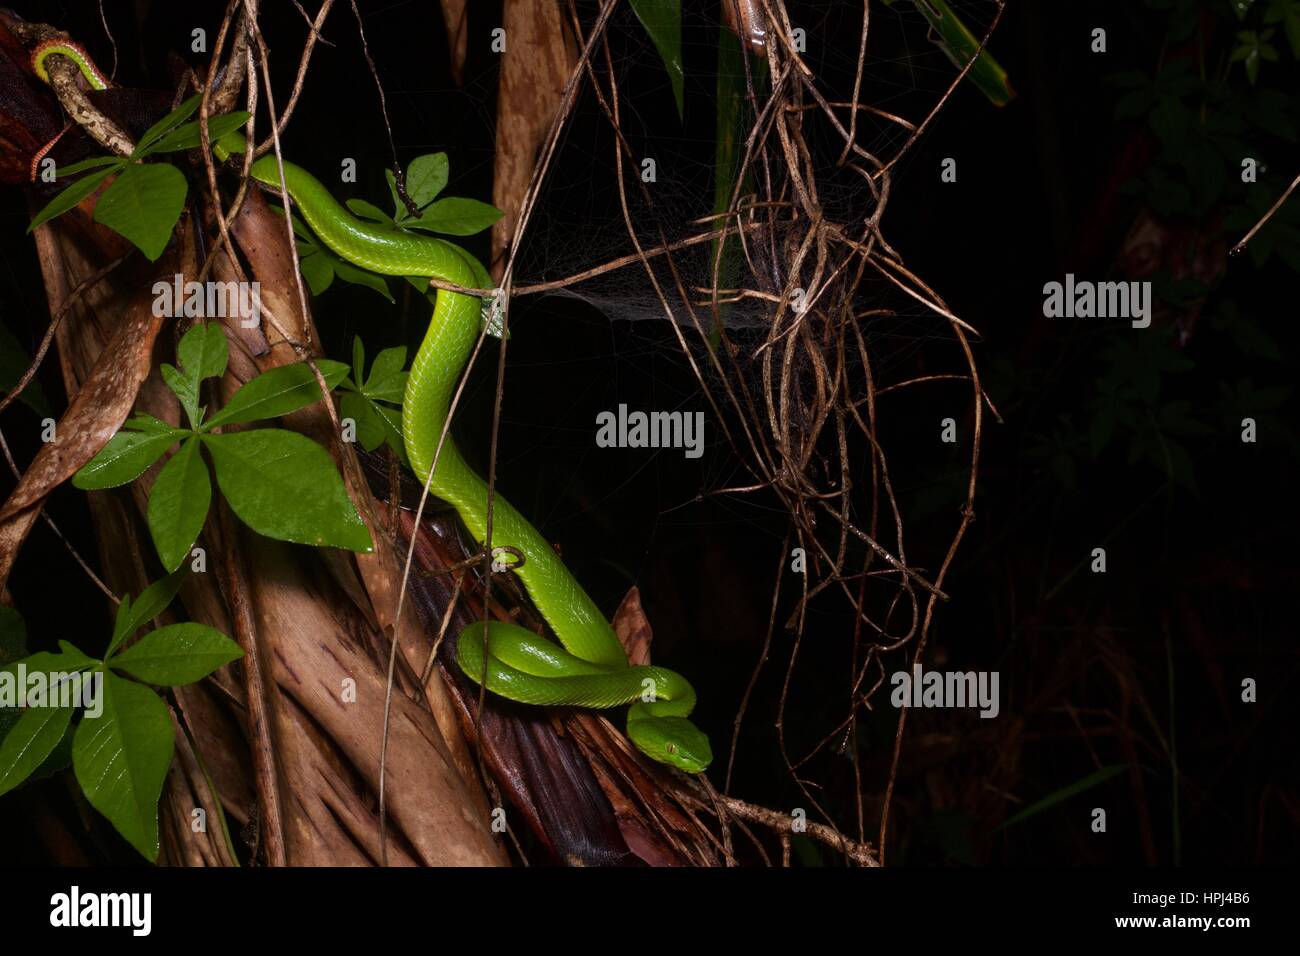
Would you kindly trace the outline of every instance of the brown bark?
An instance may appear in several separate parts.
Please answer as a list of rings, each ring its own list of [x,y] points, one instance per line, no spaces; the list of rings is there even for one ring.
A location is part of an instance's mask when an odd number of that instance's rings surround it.
[[[499,84],[493,202],[505,214],[492,228],[492,275],[499,280],[505,267],[501,257],[512,241],[520,210],[536,165],[537,152],[553,122],[562,98],[563,88],[577,65],[577,47],[564,24],[560,3],[538,3],[531,0],[506,0],[503,7],[507,49],[501,56]]]
[[[456,85],[461,86],[464,80],[464,68],[467,54],[468,26],[468,0],[442,0],[441,5],[448,38],[449,70]]]
[[[248,569],[240,599],[247,602],[269,681],[269,732],[283,807],[283,835],[289,864],[369,864],[381,859],[376,795],[386,682],[386,642],[377,625],[390,622],[398,584],[396,559],[382,534],[376,534],[376,554],[362,558],[289,546],[238,529],[231,542],[212,519],[199,543],[209,554],[207,575],[193,575],[181,594],[188,616],[232,634],[230,577],[223,572],[222,549],[237,548]],[[461,865],[505,863],[505,856],[489,829],[490,813],[458,729],[448,745],[442,726],[456,728],[440,684],[434,681],[425,698],[400,684],[394,694],[387,760],[388,858],[394,864]],[[175,423],[179,416],[175,401],[150,365],[160,357],[149,347],[162,321],[151,316],[152,280],[179,270],[189,280],[198,274],[191,254],[182,253],[123,279],[116,276],[94,287],[72,308],[56,336],[61,366],[73,401],[64,421],[78,422],[72,411],[96,402],[101,412],[86,426],[67,430],[77,453],[31,471],[61,477],[95,449],[134,405]],[[200,685],[177,689],[175,716],[189,727],[197,746],[182,738],[161,806],[164,862],[197,865],[230,863],[212,794],[199,767],[206,767],[233,827],[253,819],[264,825],[250,782],[247,694],[236,663]],[[315,341],[310,321],[299,309],[281,220],[254,194],[231,229],[262,287],[262,298],[293,340]],[[146,582],[151,543],[140,520],[156,467],[126,491],[91,493],[104,566],[114,591],[138,592]],[[54,313],[77,282],[117,254],[116,237],[92,224],[80,208],[42,230],[40,262]],[[225,323],[232,354],[223,393],[262,370],[297,359],[273,331],[269,350],[261,334],[232,319]],[[340,442],[322,403],[293,415],[285,422],[327,445],[341,462],[359,511],[369,519],[374,509],[350,446]],[[428,640],[407,612],[398,637],[418,671],[428,653]],[[192,810],[207,809],[207,829],[194,833]],[[343,699],[344,679],[356,682],[356,703]],[[177,231],[184,250],[189,220]],[[111,376],[113,388],[106,392],[96,383]],[[30,505],[4,524],[26,519]]]

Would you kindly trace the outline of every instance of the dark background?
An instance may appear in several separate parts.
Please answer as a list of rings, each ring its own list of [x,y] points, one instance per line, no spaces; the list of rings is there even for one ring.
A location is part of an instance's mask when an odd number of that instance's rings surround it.
[[[1239,24],[1228,2],[1011,3],[991,44],[1019,97],[999,111],[968,85],[957,90],[927,135],[898,166],[882,230],[910,268],[983,334],[975,355],[1002,422],[986,414],[976,518],[949,575],[927,651],[927,666],[1000,671],[1001,716],[985,722],[968,712],[915,711],[909,720],[891,824],[891,863],[1281,863],[1297,858],[1295,585],[1295,282],[1300,264],[1295,198],[1244,256],[1225,254],[1297,171],[1297,65],[1280,25],[1254,86],[1232,56],[1238,29],[1263,29],[1264,2]],[[656,633],[655,659],[688,675],[701,694],[697,717],[721,757],[764,635],[786,519],[772,496],[695,496],[752,480],[711,428],[707,456],[594,448],[592,421],[605,408],[706,409],[667,322],[644,318],[652,291],[630,270],[595,309],[568,297],[514,302],[498,470],[500,488],[554,541],[597,602],[609,609],[636,583]],[[435,3],[360,3],[401,161],[442,149],[452,158],[448,194],[490,199],[496,59],[487,42],[500,4],[474,3],[465,86],[455,90],[446,71],[443,21]],[[639,210],[677,237],[711,204],[717,16],[711,4],[688,10],[683,35],[687,79],[685,118],[678,118],[657,56],[628,9],[617,13],[611,33],[630,142],[660,165],[654,208]],[[922,385],[889,399],[882,439],[906,519],[908,557],[931,574],[941,561],[963,501],[971,424],[969,386]],[[343,3],[332,13],[283,152],[325,178],[345,156],[358,159],[359,183],[342,191],[387,206],[388,141],[351,12]],[[564,276],[623,252],[608,126],[589,94],[579,102],[521,258],[516,282]],[[784,735],[796,760],[843,718],[851,676],[847,609],[831,598],[814,606],[793,678]],[[955,75],[906,3],[894,12],[875,3],[863,100],[919,120]],[[108,633],[107,608],[46,528],[37,526],[10,584],[37,648],[57,638]],[[798,771],[841,827],[856,829],[848,746],[862,759],[866,838],[874,841],[897,717],[885,688],[859,716],[852,740],[826,749]],[[221,4],[145,4],[107,10],[119,53],[118,85],[166,89],[168,52],[205,65],[188,47],[196,25],[216,36]],[[788,776],[772,726],[793,638],[778,628],[742,734],[731,793],[774,808],[808,805]],[[30,351],[48,322],[23,193],[0,192],[0,320]],[[410,294],[397,310],[367,290],[335,287],[314,303],[330,356],[346,357],[354,333],[375,349],[417,342],[427,313]],[[1042,285],[1069,272],[1088,279],[1151,278],[1161,307],[1153,328],[1042,317]],[[790,4],[828,99],[849,98],[861,16],[855,4]],[[871,340],[888,380],[959,370],[946,327],[915,308]],[[58,780],[0,798],[0,845],[43,860],[35,803],[69,816],[78,812]],[[16,4],[19,14],[66,28],[107,68],[112,59],[93,3]],[[306,29],[288,3],[267,5],[263,23],[282,103]],[[483,361],[457,430],[471,460],[484,461],[496,352]],[[836,140],[812,127],[809,146],[825,148],[827,209],[851,222],[865,199],[835,172]],[[81,494],[64,488],[49,509],[85,554],[96,551]],[[35,417],[15,407],[2,423],[21,463],[35,452]],[[1085,791],[999,830],[1012,815],[1107,768],[1121,768]],[[990,2],[953,4],[980,35],[995,13]],[[91,858],[131,862],[112,834],[96,832]],[[885,157],[899,144],[898,133],[871,125],[863,144]],[[1242,148],[1267,167],[1256,186],[1239,182]],[[63,393],[51,360],[40,378],[57,409]],[[959,445],[938,442],[940,419],[958,419]],[[1149,239],[1141,257],[1123,247],[1136,222]],[[1087,564],[1094,546],[1107,548],[1108,572],[1092,575]],[[797,857],[808,865],[834,861],[803,842]],[[1245,415],[1259,421],[1257,444],[1239,441]],[[957,183],[939,182],[942,158],[957,159]],[[1108,833],[1090,831],[1092,807],[1107,809]],[[1107,29],[1107,53],[1090,53],[1092,28]],[[1258,681],[1258,703],[1241,702],[1242,679]],[[1148,96],[1132,72],[1163,80]],[[486,236],[465,243],[485,259]]]

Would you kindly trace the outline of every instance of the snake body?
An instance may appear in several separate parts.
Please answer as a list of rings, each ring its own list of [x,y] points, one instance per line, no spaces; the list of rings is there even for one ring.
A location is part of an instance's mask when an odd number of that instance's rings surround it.
[[[30,60],[34,74],[46,84],[52,84],[45,61],[50,55],[58,54],[69,58],[78,68],[83,77],[92,89],[99,91],[108,89],[108,81],[94,64],[92,59],[80,45],[66,39],[56,37],[41,41],[32,51]],[[42,161],[73,124],[68,120],[59,132],[34,154],[29,165],[29,177],[31,182],[36,182]]]
[[[517,550],[524,558],[514,570],[564,649],[519,626],[494,621],[486,624],[486,660],[482,621],[463,629],[457,640],[457,660],[465,674],[503,697],[533,705],[605,708],[628,704],[627,735],[646,756],[688,772],[704,771],[712,759],[708,738],[687,719],[697,701],[693,688],[683,676],[659,666],[631,666],[613,628],[540,533],[498,492],[492,503],[492,540]],[[481,542],[487,538],[487,485],[461,455],[449,433],[438,451],[455,388],[479,336],[482,314],[478,298],[439,288],[430,322],[412,365],[404,397],[401,428],[412,471],[424,482],[437,459],[429,491],[454,507],[472,535]],[[429,277],[465,287],[475,287],[476,272],[464,252],[444,240],[364,223],[350,214],[317,179],[301,167],[267,156],[254,161],[249,174],[259,182],[278,189],[282,167],[285,188],[311,230],[332,252],[360,267],[385,275]],[[243,137],[232,133],[221,141],[218,153],[244,150]]]
[[[88,83],[95,90],[104,90],[108,88],[108,81],[95,65],[90,57],[81,45],[63,38],[50,38],[39,43],[32,51],[31,60],[33,70],[41,81],[50,84],[50,78],[44,62],[49,55],[60,54],[72,60]]]
[[[514,569],[564,649],[519,626],[500,622],[470,624],[457,638],[457,661],[467,676],[503,697],[534,705],[605,708],[628,704],[627,735],[645,755],[686,772],[702,772],[712,760],[708,738],[687,719],[697,701],[693,688],[683,676],[658,666],[631,666],[612,627],[540,533],[500,494],[493,495],[493,540],[506,543],[524,557]],[[430,323],[412,365],[403,401],[402,433],[411,467],[433,494],[452,505],[477,541],[488,538],[487,485],[463,458],[449,434],[439,449],[457,382],[479,336],[482,313],[477,298],[439,288]],[[436,238],[368,224],[356,219],[318,180],[301,167],[266,156],[251,163],[250,176],[268,186],[285,189],[318,239],[337,255],[362,268],[384,275],[429,277],[464,287],[475,287],[483,268],[455,245]],[[92,88],[105,89],[106,81],[83,48],[62,38],[38,44],[30,57],[34,73],[48,84],[45,57],[58,53],[74,61]],[[242,134],[231,133],[221,139],[214,150],[221,159],[247,148]]]

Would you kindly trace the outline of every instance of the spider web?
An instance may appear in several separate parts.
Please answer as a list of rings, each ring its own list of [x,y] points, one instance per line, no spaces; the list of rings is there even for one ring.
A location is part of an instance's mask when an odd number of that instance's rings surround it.
[[[715,213],[715,119],[721,107],[712,81],[721,67],[720,43],[738,44],[709,4],[710,12],[684,10],[682,46],[687,69],[685,116],[678,118],[663,60],[629,8],[622,9],[609,24],[613,74],[619,94],[619,128],[627,144],[620,173],[617,139],[597,94],[585,83],[563,132],[515,262],[515,289],[560,282],[545,295],[579,300],[616,322],[671,320],[694,331],[689,301],[706,331],[718,322],[740,343],[762,341],[787,278],[776,264],[738,252],[730,276],[723,265],[715,310],[713,294],[716,242],[698,240],[718,231],[722,221]],[[858,101],[918,123],[952,82],[957,70],[927,37],[928,23],[909,0],[900,0],[892,8],[872,4],[871,38]],[[864,330],[875,351],[878,374],[908,364],[929,340],[954,340],[948,321],[878,278],[867,277],[856,292],[855,310],[871,316]],[[809,4],[790,10],[796,26],[805,30],[803,59],[829,90],[848,99],[857,63],[862,10],[846,5]],[[802,132],[817,172],[817,193],[828,219],[851,229],[870,215],[875,201],[860,179],[839,166],[843,136],[811,108]],[[888,161],[908,139],[909,131],[897,122],[860,111],[856,140],[870,153]],[[772,230],[757,228],[745,241],[782,247],[798,241],[807,230],[807,219],[783,215]],[[980,1],[951,4],[978,36],[988,26],[992,4]],[[749,63],[760,107],[768,92],[761,52],[753,52]],[[741,150],[756,118],[753,104],[743,104],[734,119]],[[771,201],[770,186],[750,176],[740,204]],[[642,181],[643,161],[653,162],[653,181]],[[746,77],[738,71],[737,84],[744,91]],[[906,155],[898,170],[915,160]],[[736,294],[741,289],[768,297]]]

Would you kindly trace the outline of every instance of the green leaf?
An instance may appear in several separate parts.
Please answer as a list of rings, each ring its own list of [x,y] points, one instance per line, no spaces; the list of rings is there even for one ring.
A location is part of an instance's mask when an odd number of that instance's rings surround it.
[[[1223,386],[1225,394],[1229,397],[1232,408],[1243,414],[1257,414],[1263,411],[1275,410],[1284,404],[1293,392],[1293,387],[1285,385],[1266,386],[1257,389],[1252,380],[1248,378],[1238,380],[1233,387]]]
[[[1185,445],[1169,439],[1165,439],[1159,453],[1153,448],[1152,456],[1158,467],[1162,468],[1171,480],[1177,482],[1195,494],[1200,494],[1195,479],[1195,465]]]
[[[314,295],[319,295],[331,286],[335,277],[349,283],[365,286],[384,296],[391,304],[394,300],[383,277],[361,269],[342,259],[314,241],[300,236],[299,250],[301,271]]]
[[[23,664],[28,672],[78,672],[97,664],[97,660],[88,656],[67,641],[59,640],[59,652],[39,652],[28,656],[19,661],[7,665],[0,669],[15,674],[18,663]]]
[[[187,377],[196,382],[209,378],[222,376],[226,370],[228,361],[228,344],[224,330],[219,323],[198,324],[185,333],[177,347],[178,358]]]
[[[109,166],[125,166],[126,160],[117,156],[99,156],[89,158],[61,167],[56,167],[56,177],[62,179],[72,176],[84,171]]]
[[[123,424],[122,428],[132,430],[157,434],[170,433],[180,439],[191,432],[187,429],[177,428],[158,418],[146,413],[138,413]]]
[[[400,371],[391,377],[383,380],[376,384],[369,383],[362,391],[370,399],[401,406],[404,398],[409,375],[406,371]]]
[[[345,202],[348,209],[361,218],[372,220],[383,225],[392,226],[394,221],[392,217],[372,204],[362,199],[350,199]]]
[[[185,411],[191,428],[199,427],[206,408],[198,406],[199,398],[198,382],[191,378],[175,367],[167,363],[162,363],[159,368],[160,374],[165,383],[176,396]]]
[[[365,366],[365,351],[364,344],[359,336],[354,335],[352,346],[352,377],[357,385],[363,381],[363,374]]]
[[[349,369],[346,363],[326,358],[318,358],[314,360],[329,390],[334,391],[348,375]]]
[[[1289,143],[1295,143],[1300,137],[1300,132],[1291,117],[1291,101],[1288,96],[1276,90],[1261,89],[1250,95],[1242,113],[1252,126],[1283,139]],[[1216,144],[1233,165],[1238,165],[1241,157],[1249,152],[1231,137],[1226,136],[1216,137]]]
[[[34,706],[19,708],[0,707],[0,783],[0,794],[12,789],[25,780],[53,772],[67,764],[61,748],[74,707],[59,708],[57,698],[47,696],[33,702]],[[16,678],[20,663],[28,675],[35,673],[68,675],[80,673],[99,663],[66,642],[60,640],[58,653],[43,652],[24,657],[0,669]],[[58,694],[68,676],[61,676],[58,685],[45,687],[47,695]],[[27,687],[17,687],[25,705]]]
[[[340,397],[340,415],[342,419],[351,419],[355,424],[357,442],[368,452],[373,451],[384,442],[386,435],[382,419],[374,410],[374,404],[366,399],[363,395],[353,392],[347,392]]]
[[[1166,147],[1172,152],[1180,150],[1188,138],[1189,133],[1198,123],[1196,116],[1182,101],[1171,98],[1161,98],[1151,111],[1148,122],[1152,130]]]
[[[297,215],[291,215],[291,223],[293,231],[296,237],[305,242],[315,249],[321,248],[314,235],[310,230]],[[274,213],[279,215],[283,215],[283,210],[278,207],[271,207]]]
[[[370,398],[399,404],[403,401],[408,374],[402,370],[406,360],[407,350],[403,345],[381,351],[375,358],[368,377],[360,391]]]
[[[1264,22],[1269,24],[1282,23],[1287,40],[1294,58],[1300,61],[1300,0],[1271,0],[1270,7],[1264,16]],[[1244,0],[1235,0],[1239,3]]]
[[[670,81],[679,117],[684,117],[684,77],[681,46],[681,0],[631,0],[631,6],[653,42],[662,59]]]
[[[751,71],[746,71],[747,55],[744,42],[730,29],[720,26],[717,56],[715,110],[714,186],[713,213],[720,215],[728,212],[740,170],[741,144],[745,138],[748,88],[751,78],[757,93],[765,86],[766,72],[764,61],[754,60]],[[711,241],[709,262],[719,261],[718,283],[720,288],[733,288],[736,284],[742,259],[739,239],[733,235]],[[708,340],[711,350],[720,344],[722,330],[732,309],[731,303],[720,302]],[[747,169],[741,189],[742,194],[753,190],[753,173]]]
[[[21,614],[13,608],[0,604],[0,668],[26,656],[26,629],[25,622]]]
[[[105,675],[103,713],[97,717],[84,717],[75,732],[73,746],[73,770],[88,801],[148,860],[156,860],[159,851],[157,805],[174,750],[173,732],[166,704],[151,690],[106,671]]]
[[[1161,407],[1157,416],[1157,422],[1163,433],[1192,437],[1213,435],[1218,429],[1194,417],[1191,401],[1172,401]]]
[[[376,400],[400,404],[403,399],[408,373],[402,370],[407,354],[405,346],[385,349],[376,356],[368,378],[365,377],[365,347],[359,336],[354,336],[352,374],[355,381],[344,382],[345,391],[340,398],[340,415],[345,419],[351,419],[355,424],[357,442],[368,452],[387,442],[402,461],[406,460],[401,430],[401,410],[381,406]]]
[[[70,768],[72,759],[72,742],[74,734],[74,728],[70,726],[65,731],[61,739],[47,757],[28,779],[29,783],[43,779]]]
[[[381,383],[388,381],[401,374],[406,361],[407,349],[404,345],[382,350],[377,354],[371,366],[370,374],[366,382],[367,389],[371,390],[380,387]]]
[[[30,773],[25,782],[30,783],[58,772],[70,766],[71,754],[71,732],[69,728],[55,747],[36,769]],[[11,708],[0,706],[0,742],[4,739],[11,729],[18,723],[24,712],[16,707]]]
[[[328,289],[332,282],[335,274],[330,258],[322,253],[317,252],[301,255],[299,262],[301,271],[313,295],[319,295]]]
[[[121,168],[119,163],[85,177],[70,185],[59,193],[37,213],[27,228],[29,234],[41,225],[73,208],[93,192],[103,180]]]
[[[338,278],[351,284],[361,285],[376,291],[387,299],[391,304],[394,300],[385,280],[378,275],[359,268],[340,258],[332,257],[332,265],[334,273]]]
[[[1216,328],[1225,329],[1231,336],[1235,345],[1243,354],[1256,356],[1280,362],[1284,357],[1282,350],[1272,336],[1258,323],[1252,317],[1241,314],[1232,303],[1226,301],[1223,305],[1223,317],[1213,320]]]
[[[7,393],[13,390],[26,372],[31,361],[27,352],[12,333],[6,327],[0,326],[0,392]],[[34,377],[24,389],[19,400],[43,417],[53,417],[53,411],[39,382]]]
[[[283,416],[320,400],[321,394],[319,385],[310,367],[304,362],[268,370],[248,382],[235,393],[225,407],[211,417],[203,426],[204,431],[220,425],[227,425]],[[321,359],[316,363],[331,391],[347,374],[347,366],[342,363]]]
[[[436,201],[426,208],[419,219],[409,219],[402,222],[403,227],[450,235],[465,236],[476,234],[488,228],[502,217],[502,211],[489,204],[465,197],[448,197]]]
[[[386,180],[388,184],[394,208],[394,218],[405,215],[409,215],[409,211],[401,200],[396,187],[396,178],[392,170],[386,168],[384,171]]]
[[[1093,458],[1097,458],[1109,443],[1113,435],[1116,418],[1114,410],[1109,403],[1099,408],[1092,419],[1089,432],[1090,451]]]
[[[143,152],[137,149],[137,157],[155,153],[179,151],[201,147],[201,132],[199,120],[194,120],[175,128]],[[209,118],[209,138],[214,143],[224,135],[245,125],[249,116],[247,112],[238,111]]]
[[[187,573],[183,570],[178,570],[150,585],[132,602],[129,596],[124,597],[117,611],[113,633],[105,657],[110,657],[125,639],[137,631],[141,626],[155,618],[165,610],[175,597]]]
[[[187,183],[180,171],[168,163],[142,165],[128,165],[117,179],[105,191],[96,206],[94,220],[113,229],[135,244],[152,261],[156,261],[167,245],[184,205],[187,193]]]
[[[964,69],[979,49],[979,41],[944,0],[917,0],[914,4],[931,26],[935,42],[956,68]],[[980,89],[993,105],[1000,107],[1006,105],[1014,95],[1009,85],[1006,72],[986,49],[979,55],[966,78]]]
[[[403,464],[407,463],[407,459],[402,431],[402,418],[400,410],[383,406],[371,401],[370,405],[374,413],[382,423],[384,431],[384,440]]]
[[[138,642],[109,661],[109,665],[150,684],[169,686],[189,684],[202,679],[222,666],[243,656],[243,652],[237,644],[215,629],[198,623],[181,623],[160,628],[146,635]]]
[[[1237,44],[1230,57],[1231,62],[1243,62],[1250,83],[1253,87],[1257,81],[1261,61],[1275,61],[1279,58],[1276,49],[1267,42],[1275,31],[1270,28],[1259,32],[1252,30],[1239,31],[1236,35]]]
[[[1188,182],[1195,191],[1198,208],[1207,209],[1213,206],[1222,193],[1227,180],[1227,172],[1223,158],[1218,152],[1203,142],[1190,144],[1180,159]]]
[[[1167,216],[1176,216],[1188,214],[1192,208],[1192,199],[1190,191],[1184,184],[1175,181],[1167,176],[1157,167],[1153,167],[1147,177],[1147,192],[1150,203],[1161,214]],[[1170,150],[1175,151],[1179,148],[1171,145]]]
[[[120,486],[136,479],[177,441],[176,433],[118,431],[102,449],[73,476],[72,485],[83,490],[95,490]]]
[[[1127,765],[1109,765],[1066,787],[1060,789],[1023,809],[1006,820],[993,831],[996,832],[1028,819],[1078,794],[1102,783],[1127,769]]]
[[[44,706],[25,708],[0,745],[0,795],[10,791],[26,780],[42,765],[63,739],[74,713],[74,707],[59,707]]]
[[[29,784],[70,768],[73,729],[70,725],[65,730],[62,736],[54,748],[28,778],[25,783]]]
[[[356,441],[367,451],[372,451],[386,442],[402,462],[407,462],[401,428],[401,414],[399,410],[381,405],[360,393],[349,392],[342,395],[340,401],[340,415],[344,418],[351,418],[356,424]]]
[[[138,158],[153,144],[161,138],[168,132],[185,121],[198,110],[201,100],[201,94],[195,94],[184,101],[174,110],[149,128],[140,138],[137,143],[134,158]]]
[[[405,184],[408,195],[418,208],[422,209],[433,201],[446,185],[449,177],[449,161],[445,152],[422,155],[413,160],[406,170]],[[404,205],[398,210],[400,218],[408,218],[409,214]]]
[[[176,570],[187,557],[205,522],[211,499],[211,486],[207,468],[199,452],[199,442],[195,436],[185,441],[162,469],[150,493],[147,509],[148,527],[163,566],[169,572]]]
[[[206,434],[202,437],[215,465],[218,484],[234,513],[252,529],[271,538],[305,544],[331,546],[366,552],[373,550],[369,532],[352,504],[332,460],[326,449],[301,435],[277,428],[220,435]]]

